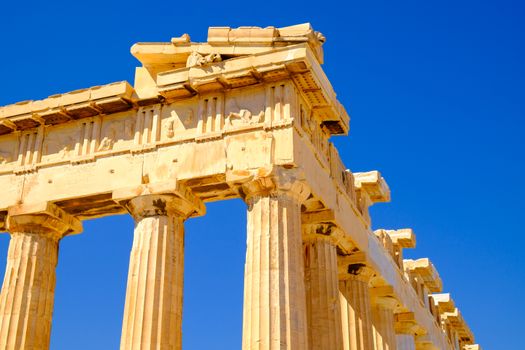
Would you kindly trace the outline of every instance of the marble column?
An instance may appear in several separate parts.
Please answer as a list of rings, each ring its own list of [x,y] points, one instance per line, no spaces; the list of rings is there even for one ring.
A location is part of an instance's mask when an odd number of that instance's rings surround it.
[[[306,199],[308,192],[303,184],[285,179],[266,178],[243,185],[244,198],[248,206],[247,235],[247,249],[245,269],[243,331],[242,350],[307,349],[307,320],[304,279],[304,268],[301,233],[301,203]]]
[[[397,350],[415,350],[416,348],[415,346],[414,335],[410,334],[397,334],[396,337],[396,342]]]
[[[303,226],[304,239],[305,278],[308,332],[309,350],[323,350],[327,349],[338,350],[342,349],[341,318],[339,303],[339,291],[337,257],[336,244],[326,231],[324,225],[307,225]]]
[[[373,350],[374,346],[371,316],[371,308],[369,290],[369,281],[373,274],[372,270],[362,264],[353,264],[348,267],[348,273],[339,276],[340,301],[342,322],[343,346],[343,350]]]
[[[396,337],[394,325],[395,325],[394,314],[394,310],[397,305],[397,301],[393,298],[388,296],[372,297],[372,319],[374,335],[374,345],[376,350],[397,350],[396,341]]]
[[[129,350],[171,349],[180,350],[182,345],[182,310],[183,288],[184,244],[184,221],[195,209],[191,202],[173,195],[142,195],[127,202],[126,207],[135,220],[134,239],[130,259],[126,297],[120,349]]]
[[[415,335],[419,328],[414,318],[414,314],[410,312],[402,312],[394,314],[394,326],[396,337],[396,342],[397,350],[416,350]]]
[[[56,278],[56,270],[59,240],[67,234],[77,233],[82,230],[81,222],[54,205],[48,203],[28,208],[19,207],[10,209],[7,224],[11,237],[8,251],[7,264],[2,289],[0,295],[0,349],[15,350],[29,349],[34,350],[49,349]]]

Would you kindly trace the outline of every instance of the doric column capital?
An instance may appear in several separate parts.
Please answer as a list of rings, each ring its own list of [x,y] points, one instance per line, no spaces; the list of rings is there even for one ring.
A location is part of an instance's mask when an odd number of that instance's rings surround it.
[[[273,168],[269,173],[266,173],[262,176],[255,175],[248,181],[242,184],[240,188],[241,195],[245,201],[249,201],[250,198],[261,196],[274,196],[282,194],[285,194],[293,197],[300,203],[304,202],[310,194],[310,190],[305,181],[301,173],[294,169]]]
[[[323,241],[327,241],[334,245],[337,245],[337,241],[332,234],[334,226],[331,224],[322,223],[312,224],[304,224],[303,222],[302,226],[303,242],[315,242],[323,240]]]
[[[347,266],[347,273],[343,274],[339,274],[339,279],[342,280],[359,280],[365,282],[369,282],[375,273],[373,269],[365,265],[360,263],[352,264]]]
[[[330,209],[324,209],[314,212],[303,212],[301,216],[303,231],[303,239],[308,239],[307,235],[312,233],[324,235],[328,235],[332,241],[336,244],[341,254],[350,254],[356,250],[356,246],[349,235],[346,234],[341,228],[337,226],[334,211]]]
[[[395,323],[394,326],[396,334],[404,334],[411,335],[415,336],[420,328],[415,319],[414,313],[410,312],[403,312],[394,314],[394,319]]]
[[[394,297],[386,296],[375,296],[371,298],[371,300],[373,305],[381,307],[392,311],[392,312],[396,309],[399,304],[399,302]]]
[[[150,194],[146,195],[142,195],[131,199],[125,203],[125,207],[135,220],[139,220],[143,218],[155,216],[177,215],[183,217],[184,219],[188,218],[191,214],[195,213],[196,209],[195,204],[185,198],[179,197],[173,194]]]
[[[375,271],[366,264],[366,256],[364,252],[356,252],[356,253],[344,256],[338,256],[338,260],[339,280],[360,280],[365,282],[369,282],[371,278],[375,275]]]
[[[394,293],[393,287],[388,285],[381,286],[376,286],[370,289],[371,300],[372,304],[384,308],[394,311],[398,307],[399,303]]]
[[[113,200],[119,203],[126,208],[131,215],[137,220],[147,217],[163,215],[178,215],[185,219],[191,216],[197,216],[205,214],[205,207],[202,201],[191,192],[191,190],[179,183],[173,182],[167,183],[145,184],[136,187],[119,189],[113,192]]]
[[[80,233],[82,230],[82,224],[80,220],[66,212],[54,204],[49,202],[28,205],[26,204],[17,205],[9,208],[6,222],[7,229],[11,234],[24,233],[30,233],[46,235],[57,240],[61,239],[65,235]]]

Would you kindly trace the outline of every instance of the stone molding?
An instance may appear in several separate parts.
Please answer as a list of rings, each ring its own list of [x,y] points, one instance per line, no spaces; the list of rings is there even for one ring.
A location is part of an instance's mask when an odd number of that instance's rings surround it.
[[[393,288],[390,286],[387,285],[383,286],[375,286],[370,289],[370,293],[372,305],[376,305],[390,310],[395,311],[399,308],[400,304],[399,300],[396,297]]]
[[[7,229],[11,234],[24,233],[29,233],[46,235],[57,240],[66,235],[81,233],[82,229],[82,225],[81,221],[66,212],[54,204],[49,202],[35,205],[20,205],[9,208],[7,219]]]
[[[372,278],[376,273],[371,267],[366,264],[366,255],[362,252],[359,252],[345,256],[338,256],[338,260],[339,280],[346,280],[350,279],[363,281],[369,283]]]
[[[409,274],[420,277],[425,286],[429,291],[434,293],[438,293],[442,291],[442,281],[436,269],[432,263],[428,258],[421,258],[416,260],[404,259],[403,262],[404,270],[408,272]]]
[[[266,196],[278,196],[282,195],[289,196],[293,198],[300,203],[304,202],[310,194],[310,190],[300,173],[296,170],[279,168],[273,168],[271,172],[262,177],[255,177],[241,186],[241,195],[247,203],[254,198]]]
[[[399,303],[397,299],[393,297],[389,296],[372,296],[371,299],[372,304],[392,311],[392,312],[398,307]]]
[[[398,312],[400,313],[395,313],[394,318],[395,323],[394,326],[396,334],[408,334],[414,336],[421,333],[421,327],[418,325],[412,312]]]
[[[158,194],[150,194],[136,197],[130,200],[125,204],[126,208],[136,221],[140,220],[147,217],[156,216],[171,216],[175,215],[183,217],[185,219],[195,212],[195,206],[193,206],[191,202],[174,195]]]
[[[113,199],[121,204],[133,216],[136,221],[146,217],[164,215],[178,215],[185,219],[191,216],[197,216],[204,215],[205,211],[204,203],[191,192],[186,186],[174,181],[162,183],[146,184],[135,187],[125,188],[120,189],[113,192]]]

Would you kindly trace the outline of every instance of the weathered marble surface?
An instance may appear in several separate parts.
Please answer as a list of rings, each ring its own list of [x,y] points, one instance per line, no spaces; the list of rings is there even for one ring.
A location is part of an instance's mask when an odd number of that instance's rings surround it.
[[[321,67],[325,37],[307,24],[284,27],[210,27],[206,43],[194,43],[186,33],[165,43],[137,43],[130,52],[143,64],[137,68],[134,83],[120,82],[56,95],[40,101],[26,101],[0,108],[0,228],[11,234],[7,271],[0,296],[0,347],[7,349],[47,349],[49,345],[57,248],[62,236],[80,232],[82,219],[130,212],[136,222],[133,248],[131,253],[121,349],[181,349],[184,220],[206,213],[204,203],[240,197],[246,201],[248,218],[243,331],[243,349],[460,349],[475,348],[473,335],[450,296],[441,293],[442,283],[436,268],[428,259],[403,260],[403,249],[415,248],[415,236],[411,229],[380,229],[372,232],[369,206],[390,200],[390,189],[378,171],[355,173],[345,167],[330,137],[348,134],[350,119]]]

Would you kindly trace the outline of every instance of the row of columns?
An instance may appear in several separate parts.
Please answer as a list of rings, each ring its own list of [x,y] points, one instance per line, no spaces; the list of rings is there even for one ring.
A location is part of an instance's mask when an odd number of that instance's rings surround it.
[[[241,194],[248,205],[247,247],[245,273],[244,304],[242,349],[247,350],[307,349],[314,350],[403,350],[413,348],[414,339],[394,334],[394,303],[382,297],[371,298],[369,284],[373,271],[361,263],[345,265],[342,273],[335,242],[325,226],[301,224],[301,205],[309,195],[307,187],[301,182],[290,176],[273,176],[242,185]],[[181,338],[184,255],[184,221],[198,210],[199,205],[194,197],[182,194],[143,194],[121,201],[135,220],[134,240],[131,252],[120,349],[124,350],[181,349]],[[44,210],[22,215],[10,211],[7,224],[11,235],[6,272],[0,296],[0,349],[49,349],[49,344],[58,248],[59,241],[63,236],[80,231],[80,222],[55,206],[49,204]]]

